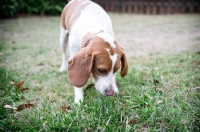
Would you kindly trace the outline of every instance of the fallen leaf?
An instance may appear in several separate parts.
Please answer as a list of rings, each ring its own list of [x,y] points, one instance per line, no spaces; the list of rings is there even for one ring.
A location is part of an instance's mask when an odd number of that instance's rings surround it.
[[[129,120],[128,124],[130,125],[135,123],[139,120],[135,119],[130,119],[132,120]]]
[[[42,91],[42,88],[38,88],[38,91]]]
[[[15,85],[17,83],[12,80],[10,83],[11,85]]]
[[[22,92],[26,91],[30,88],[22,88],[21,91]]]
[[[65,113],[66,113],[67,109],[66,105],[64,103],[62,106],[62,112]]]
[[[4,108],[9,109],[18,109],[9,105],[5,105]]]
[[[43,62],[39,62],[41,63],[37,64],[37,66],[44,66],[46,64]]]
[[[24,80],[22,80],[16,84],[16,89],[20,89],[24,83]]]
[[[157,80],[154,80],[154,83],[155,85],[161,83]]]
[[[66,111],[71,109],[71,108],[69,105],[67,108],[65,104],[63,104],[62,107],[62,112],[64,113],[68,112]]]
[[[8,105],[5,105],[4,108],[8,109],[12,109],[12,106]]]
[[[161,101],[163,100],[157,100],[155,104],[157,105],[163,102]]]
[[[24,104],[20,105],[17,107],[17,111],[21,111],[26,108],[30,108],[34,106],[34,104],[28,103],[29,104]]]
[[[71,108],[71,106],[69,106],[65,109],[70,110]]]

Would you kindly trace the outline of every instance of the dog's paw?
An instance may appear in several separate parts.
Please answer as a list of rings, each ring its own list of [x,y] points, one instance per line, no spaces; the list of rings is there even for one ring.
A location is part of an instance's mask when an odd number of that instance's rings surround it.
[[[67,70],[67,67],[65,66],[61,66],[59,70],[59,72],[63,72]]]
[[[83,102],[83,98],[75,98],[74,101],[74,103],[79,105]]]

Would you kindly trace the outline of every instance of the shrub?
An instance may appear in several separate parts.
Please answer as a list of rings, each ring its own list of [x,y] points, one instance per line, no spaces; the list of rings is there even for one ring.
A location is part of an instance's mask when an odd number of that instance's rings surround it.
[[[11,17],[21,13],[25,14],[48,15],[60,15],[61,12],[63,8],[67,3],[67,1],[61,0],[3,0],[5,1],[0,1],[0,13],[1,17]]]
[[[20,1],[14,0],[4,0],[0,1],[0,16],[2,17],[6,17],[13,16],[17,13],[18,13],[20,9],[19,2]]]

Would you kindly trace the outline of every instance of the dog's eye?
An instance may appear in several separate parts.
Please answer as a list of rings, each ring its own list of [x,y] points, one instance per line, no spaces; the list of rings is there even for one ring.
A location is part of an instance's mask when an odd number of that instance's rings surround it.
[[[98,71],[102,74],[107,74],[107,71],[105,69],[101,68],[99,68]]]

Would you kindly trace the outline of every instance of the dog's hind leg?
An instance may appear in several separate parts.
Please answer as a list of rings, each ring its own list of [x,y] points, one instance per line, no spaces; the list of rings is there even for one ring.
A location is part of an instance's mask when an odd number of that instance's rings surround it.
[[[67,70],[68,59],[67,56],[67,51],[66,47],[67,49],[68,39],[68,33],[67,35],[68,31],[62,27],[60,27],[60,36],[59,40],[60,42],[60,46],[62,50],[62,64],[59,70],[61,72],[62,72],[66,70]]]

